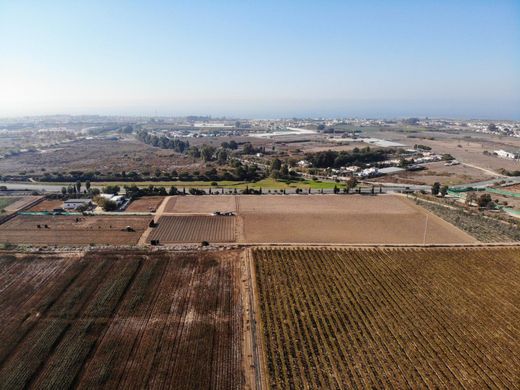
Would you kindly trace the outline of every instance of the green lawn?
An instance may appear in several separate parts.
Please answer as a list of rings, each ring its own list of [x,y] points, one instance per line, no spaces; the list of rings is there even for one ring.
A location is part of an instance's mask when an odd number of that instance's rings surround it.
[[[235,188],[239,190],[244,189],[247,187],[254,189],[264,188],[267,189],[294,189],[298,188],[305,189],[332,189],[336,185],[340,188],[344,188],[344,184],[332,182],[306,180],[302,181],[283,181],[270,178],[267,178],[259,181],[249,183],[241,181],[222,181],[216,182],[218,188],[233,189]],[[91,186],[102,187],[109,185],[118,185],[122,187],[125,185],[130,185],[135,184],[140,187],[145,187],[152,185],[159,187],[164,187],[168,188],[174,186],[178,188],[198,188],[200,189],[215,188],[210,181],[160,181],[156,182],[93,182]],[[65,186],[69,183],[45,183],[45,184]]]

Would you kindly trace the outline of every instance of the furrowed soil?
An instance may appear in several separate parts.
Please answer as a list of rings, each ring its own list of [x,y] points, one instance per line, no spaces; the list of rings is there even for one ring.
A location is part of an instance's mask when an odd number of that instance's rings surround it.
[[[139,198],[131,202],[125,211],[130,212],[155,212],[164,199],[164,196],[151,196]]]
[[[178,216],[163,216],[159,218],[157,225],[148,237],[148,241],[154,240],[158,240],[162,243],[199,243],[203,241],[214,242],[235,242],[235,217],[231,216],[215,216],[193,215],[180,215]]]
[[[171,253],[163,252],[114,251],[62,254],[24,254],[8,252],[0,252],[0,319],[0,388],[158,388],[199,389],[204,388],[235,389],[242,388],[244,379],[242,363],[242,322],[238,252]]]
[[[256,271],[264,357],[263,364],[269,388],[518,388],[520,375],[520,328],[517,320],[520,316],[520,252],[519,248],[407,249],[265,249],[253,249]]]
[[[59,215],[53,216],[31,215],[17,215],[16,217],[0,225],[0,243],[47,245],[78,245],[101,244],[124,245],[135,245],[148,225],[150,217],[128,216],[67,216]],[[135,231],[124,231],[127,226],[131,227]]]
[[[34,212],[38,212],[47,211],[51,212],[55,209],[60,208],[62,208],[63,204],[63,200],[50,200],[46,199],[42,201],[31,207],[28,211]]]

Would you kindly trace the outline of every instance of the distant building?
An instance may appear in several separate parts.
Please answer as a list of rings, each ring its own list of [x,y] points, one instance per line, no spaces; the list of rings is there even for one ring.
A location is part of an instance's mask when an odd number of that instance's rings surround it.
[[[110,198],[110,201],[112,201],[116,203],[117,207],[121,207],[124,203],[126,199],[123,196],[119,195],[115,195]]]
[[[119,195],[107,194],[103,193],[99,196],[109,201],[114,202],[118,208],[122,206],[125,202],[126,200],[123,196]]]
[[[369,168],[365,169],[355,175],[362,178],[379,176],[380,174],[378,169],[374,167],[373,168]]]
[[[90,199],[69,199],[63,202],[63,209],[66,210],[75,210],[81,207],[88,207],[92,204]]]
[[[510,152],[500,149],[502,150],[495,150],[494,152],[498,157],[512,159],[517,159],[519,158],[519,154],[517,153]]]

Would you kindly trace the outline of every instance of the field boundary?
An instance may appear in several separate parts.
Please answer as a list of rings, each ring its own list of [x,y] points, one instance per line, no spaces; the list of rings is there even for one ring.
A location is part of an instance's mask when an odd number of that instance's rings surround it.
[[[480,242],[480,241],[463,230],[438,216],[429,210],[412,201],[410,198],[404,196],[399,199],[405,200],[405,202],[422,213],[426,214],[426,224],[428,223],[428,219],[431,218],[435,220],[440,224],[445,226],[447,230],[450,228],[457,230],[460,234],[468,236],[476,242]],[[425,236],[424,243],[426,246],[427,227],[425,227]]]
[[[257,280],[255,271],[254,260],[251,249],[247,249],[244,253],[247,276],[246,278],[249,282],[248,290],[249,312],[250,333],[252,350],[252,357],[254,369],[254,388],[257,390],[268,389],[266,381],[266,364],[265,360],[266,356],[263,350],[264,343],[261,317],[258,309],[259,307]]]

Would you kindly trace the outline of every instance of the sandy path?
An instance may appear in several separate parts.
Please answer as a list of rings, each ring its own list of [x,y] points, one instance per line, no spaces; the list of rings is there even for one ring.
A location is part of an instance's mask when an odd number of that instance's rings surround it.
[[[241,256],[241,269],[242,273],[240,283],[243,307],[243,365],[245,377],[245,389],[251,389],[260,390],[268,388],[266,381],[267,379],[263,349],[261,323],[258,311],[258,306],[256,280],[253,257],[250,249],[246,249]]]
[[[507,176],[491,170],[477,166],[476,165],[463,162],[461,162],[461,164],[466,166],[480,170],[485,173],[491,176],[496,177],[507,177]]]
[[[154,221],[158,221],[159,219],[164,213],[165,208],[171,196],[166,196],[168,197],[165,197],[160,205],[154,214]],[[153,230],[155,228],[151,227],[147,227],[147,228],[143,233],[140,238],[137,245],[141,246],[146,245],[149,236]]]

